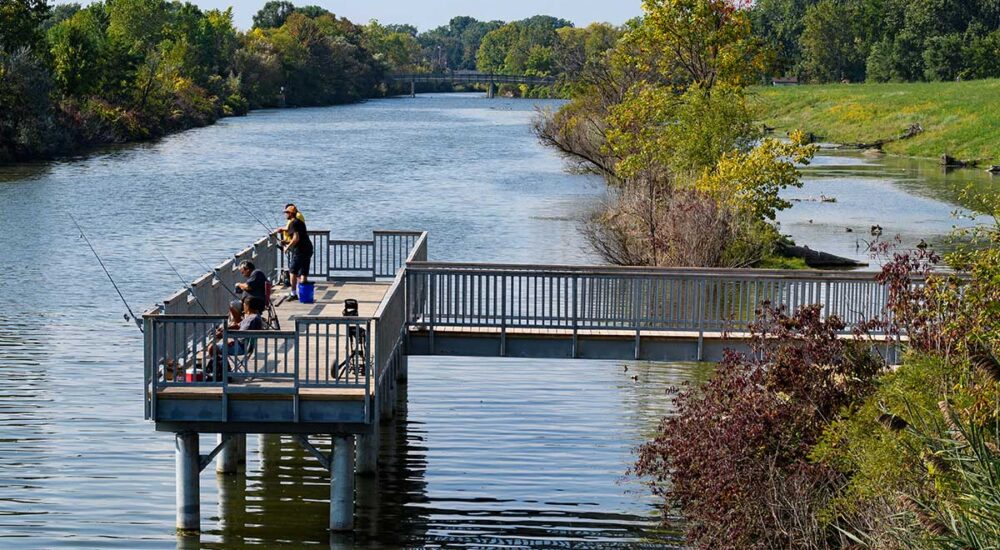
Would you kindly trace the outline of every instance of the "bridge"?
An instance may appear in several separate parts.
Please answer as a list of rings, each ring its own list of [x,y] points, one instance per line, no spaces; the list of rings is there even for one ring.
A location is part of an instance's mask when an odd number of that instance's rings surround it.
[[[486,73],[475,71],[451,71],[439,73],[394,73],[385,76],[386,83],[398,82],[403,83],[410,83],[410,91],[411,97],[415,96],[417,83],[483,84],[487,85],[487,95],[491,98],[495,96],[497,85],[506,83],[513,84],[522,84],[530,86],[548,86],[556,83],[556,78],[551,76],[545,77]]]
[[[280,327],[243,332],[226,329],[226,312],[234,283],[241,282],[236,266],[247,259],[274,279],[285,262],[274,240],[265,237],[143,314],[145,418],[154,422],[156,430],[176,434],[177,529],[194,532],[200,528],[199,473],[215,459],[217,473],[237,473],[245,462],[245,433],[292,434],[331,474],[330,530],[353,530],[355,475],[372,475],[378,469],[380,421],[392,418],[398,395],[405,391],[409,356],[440,355],[672,361],[682,360],[717,361],[725,348],[746,348],[748,327],[763,300],[792,309],[820,302],[825,316],[838,315],[847,325],[845,332],[885,311],[887,294],[870,273],[457,263],[428,261],[428,233],[415,231],[376,231],[366,240],[337,240],[327,231],[310,231],[315,250],[310,278],[316,282],[315,303],[278,301],[274,312]],[[209,350],[219,329],[223,338],[245,341],[247,350],[235,356],[223,348],[218,356]],[[216,443],[210,453],[200,453],[199,434],[214,434]],[[332,452],[326,453],[308,438],[318,435],[332,436]],[[345,316],[341,306],[347,297],[359,301],[358,315]],[[878,344],[892,361],[896,344],[887,338]]]

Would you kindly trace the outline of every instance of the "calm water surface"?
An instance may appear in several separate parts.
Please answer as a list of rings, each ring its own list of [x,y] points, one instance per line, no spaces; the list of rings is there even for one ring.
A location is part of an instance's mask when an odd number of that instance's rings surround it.
[[[148,144],[58,162],[0,168],[0,305],[0,548],[289,547],[484,547],[665,548],[678,543],[674,534],[658,531],[654,503],[640,484],[625,476],[635,446],[648,436],[669,405],[663,393],[669,385],[704,379],[708,372],[694,365],[630,364],[611,362],[457,359],[411,360],[408,401],[391,428],[383,430],[382,465],[378,479],[359,481],[358,533],[331,540],[326,531],[329,491],[326,473],[289,439],[251,437],[247,477],[218,480],[210,467],[202,475],[202,527],[200,539],[177,539],[173,532],[173,440],[141,420],[141,340],[68,217],[71,212],[86,227],[132,305],[139,311],[180,287],[158,252],[162,251],[190,279],[264,232],[227,194],[235,194],[271,224],[289,199],[299,203],[314,228],[330,228],[341,238],[367,238],[372,228],[427,229],[431,259],[555,263],[597,262],[578,232],[578,220],[604,196],[599,180],[564,173],[559,158],[536,144],[528,128],[535,106],[555,108],[559,103],[485,99],[474,95],[432,95],[342,107],[259,112]],[[927,164],[824,153],[809,170],[805,187],[788,194],[804,200],[780,217],[784,229],[801,243],[843,255],[857,255],[855,238],[875,222],[909,240],[938,239],[949,230],[958,199],[953,188],[972,173],[941,177]],[[836,204],[809,201],[820,194],[837,196]]]

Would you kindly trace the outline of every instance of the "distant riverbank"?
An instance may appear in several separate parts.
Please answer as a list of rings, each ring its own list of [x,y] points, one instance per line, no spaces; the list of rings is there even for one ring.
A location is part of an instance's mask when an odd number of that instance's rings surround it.
[[[982,164],[1000,164],[1000,81],[992,79],[963,82],[812,85],[758,88],[754,90],[761,112],[761,119],[779,133],[794,129],[814,133],[819,141],[847,144],[867,143],[894,138],[904,133],[914,124],[919,124],[923,131],[911,137],[887,143],[882,147],[886,153],[916,157],[937,158],[944,154],[963,160],[977,159]]]

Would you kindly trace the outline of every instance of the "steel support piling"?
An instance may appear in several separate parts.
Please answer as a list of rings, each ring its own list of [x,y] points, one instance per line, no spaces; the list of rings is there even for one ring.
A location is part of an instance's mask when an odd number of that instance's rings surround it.
[[[355,456],[354,435],[333,434],[333,455],[331,463],[330,510],[329,528],[333,532],[353,530],[354,521],[354,496],[355,482],[354,478]]]
[[[225,475],[238,473],[239,469],[239,455],[241,448],[240,441],[241,435],[232,435],[225,441],[225,434],[218,434],[218,443],[223,444],[223,448],[216,458],[216,473]]]
[[[375,475],[377,472],[377,466],[380,442],[380,432],[379,423],[375,422],[372,426],[372,432],[367,434],[360,434],[357,436],[356,459],[357,463],[356,468],[358,475]]]
[[[195,532],[200,530],[200,498],[199,476],[200,470],[199,437],[197,433],[189,432],[176,434],[175,441],[176,528],[181,531]]]

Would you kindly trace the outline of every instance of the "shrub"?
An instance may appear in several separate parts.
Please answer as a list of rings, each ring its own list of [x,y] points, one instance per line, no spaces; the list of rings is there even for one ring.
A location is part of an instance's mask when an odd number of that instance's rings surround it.
[[[728,353],[718,367],[716,376],[700,389],[686,388],[675,397],[676,415],[663,419],[655,439],[641,446],[634,473],[645,477],[655,494],[664,498],[664,513],[675,507],[687,519],[686,534],[689,542],[697,548],[825,548],[835,535],[817,522],[818,514],[826,505],[837,484],[837,471],[824,464],[809,463],[807,456],[826,425],[842,407],[869,393],[875,375],[884,367],[882,361],[857,342],[837,338],[844,325],[836,316],[823,320],[818,306],[807,306],[790,315],[766,306],[752,327],[751,354]]]

